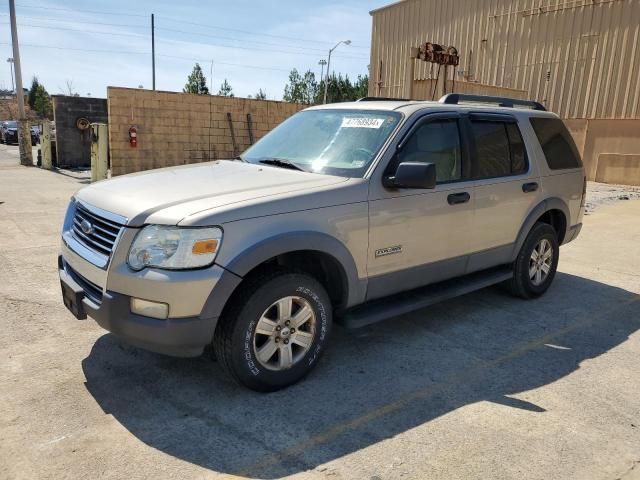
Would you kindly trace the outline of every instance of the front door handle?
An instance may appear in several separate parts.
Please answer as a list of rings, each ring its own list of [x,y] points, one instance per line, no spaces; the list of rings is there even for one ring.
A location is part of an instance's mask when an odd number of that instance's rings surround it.
[[[461,204],[469,202],[470,198],[470,197],[469,193],[465,192],[460,193],[452,194],[451,194],[447,196],[448,202],[451,205]]]
[[[527,183],[523,184],[522,189],[524,193],[528,193],[537,191],[539,187],[538,183],[536,182],[529,182],[531,183]]]

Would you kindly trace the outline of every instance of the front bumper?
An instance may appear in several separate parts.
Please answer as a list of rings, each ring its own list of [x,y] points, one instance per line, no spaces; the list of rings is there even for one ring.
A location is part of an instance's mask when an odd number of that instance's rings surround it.
[[[99,298],[93,290],[91,282],[80,275],[60,255],[59,260],[59,275],[66,305],[78,319],[88,316],[94,319],[99,325],[132,345],[155,352],[178,357],[195,357],[201,355],[204,349],[212,340],[220,313],[226,299],[225,288],[213,290],[201,315],[161,320],[134,314],[130,311],[131,296],[107,290],[100,292]],[[235,286],[235,279],[230,279]]]

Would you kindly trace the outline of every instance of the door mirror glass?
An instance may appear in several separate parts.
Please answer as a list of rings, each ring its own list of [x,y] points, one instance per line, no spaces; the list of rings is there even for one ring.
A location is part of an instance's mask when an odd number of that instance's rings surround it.
[[[404,188],[427,189],[435,188],[436,184],[436,166],[432,163],[428,163],[416,161],[414,162],[401,162],[398,166],[394,175],[384,177],[383,183],[386,188]]]

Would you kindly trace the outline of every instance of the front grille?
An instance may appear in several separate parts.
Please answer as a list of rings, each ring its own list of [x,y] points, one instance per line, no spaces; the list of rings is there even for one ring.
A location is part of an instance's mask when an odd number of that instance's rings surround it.
[[[102,288],[85,278],[73,269],[65,262],[65,270],[69,275],[83,290],[86,297],[94,303],[100,307],[102,301],[103,295]]]
[[[123,225],[107,219],[90,211],[81,204],[77,202],[72,228],[73,234],[76,240],[88,248],[98,253],[108,257],[110,256],[117,238]],[[82,226],[83,222],[90,224],[91,228],[88,232],[83,231]]]

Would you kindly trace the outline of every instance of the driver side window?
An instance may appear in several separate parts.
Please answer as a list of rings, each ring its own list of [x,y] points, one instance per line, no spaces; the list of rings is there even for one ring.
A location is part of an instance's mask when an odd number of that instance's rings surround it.
[[[458,123],[456,119],[443,119],[425,123],[417,128],[409,138],[398,155],[398,162],[416,162],[433,163],[436,167],[436,183],[443,183],[460,180],[462,175],[461,162],[461,147]]]

